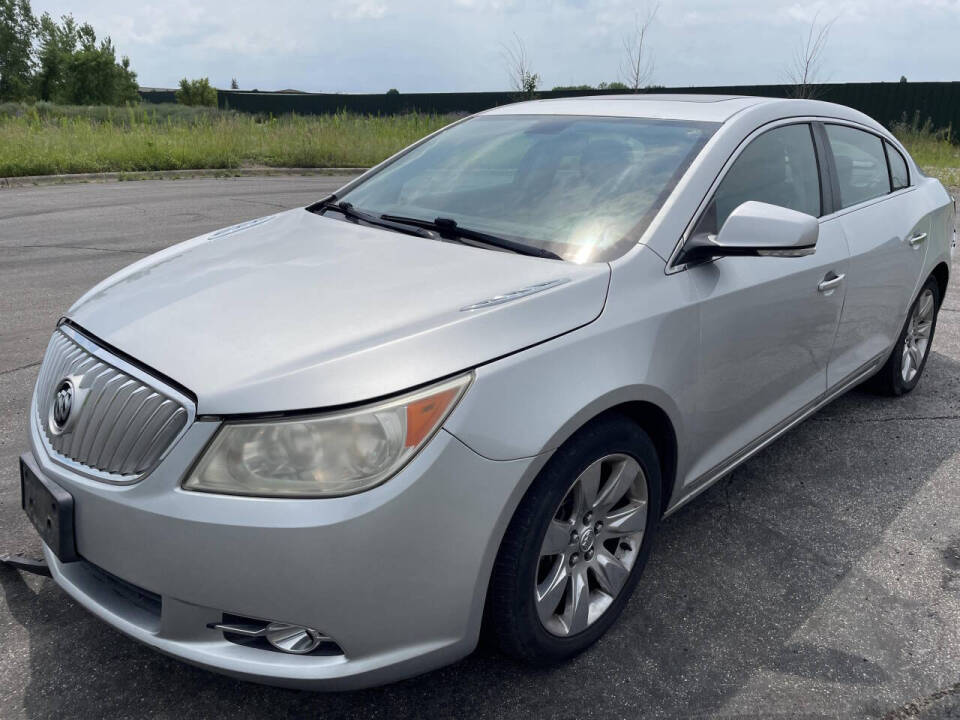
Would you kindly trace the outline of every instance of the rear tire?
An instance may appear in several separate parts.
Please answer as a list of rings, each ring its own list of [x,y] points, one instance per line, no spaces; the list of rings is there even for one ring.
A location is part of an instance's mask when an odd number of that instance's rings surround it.
[[[660,515],[661,473],[655,448],[647,433],[625,416],[611,413],[590,423],[554,454],[523,498],[504,536],[492,575],[488,621],[503,652],[534,664],[545,665],[563,661],[585,650],[604,634],[625,607],[647,562]]]
[[[880,371],[867,382],[868,388],[879,394],[891,396],[900,396],[913,390],[919,382],[928,359],[934,336],[941,298],[938,284],[935,278],[930,276],[922,287],[910,309],[900,334],[888,359]]]

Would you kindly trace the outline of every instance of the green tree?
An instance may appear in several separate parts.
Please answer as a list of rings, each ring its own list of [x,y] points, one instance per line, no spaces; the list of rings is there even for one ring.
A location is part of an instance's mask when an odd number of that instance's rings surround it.
[[[78,51],[69,57],[65,71],[65,101],[74,104],[89,104],[120,105],[139,101],[138,87],[135,73],[131,70],[129,58],[124,57],[118,62],[111,40],[108,36],[98,45],[91,43],[82,45]]]
[[[399,91],[395,88],[390,88],[386,93],[386,95],[399,95]]]
[[[217,106],[217,90],[211,86],[208,78],[207,77],[191,80],[184,78],[179,83],[180,88],[176,92],[176,98],[178,103],[186,105]]]
[[[29,0],[0,0],[0,100],[21,100],[29,96],[34,62],[32,51],[33,39],[38,24],[32,12]]]
[[[38,56],[39,68],[35,80],[36,94],[42,99],[62,103],[86,105],[96,104],[109,105],[120,105],[139,101],[138,86],[128,58],[124,56],[118,61],[110,36],[98,43],[94,28],[86,23],[79,25],[71,15],[62,16],[60,24],[45,13],[40,19]]]
[[[38,42],[39,46],[37,54],[39,67],[34,80],[38,99],[52,101],[60,91],[64,80],[65,68],[72,54],[76,51],[80,32],[93,32],[92,27],[85,25],[80,29],[73,17],[68,15],[62,18],[62,25],[53,20],[49,14],[44,13],[39,22]]]

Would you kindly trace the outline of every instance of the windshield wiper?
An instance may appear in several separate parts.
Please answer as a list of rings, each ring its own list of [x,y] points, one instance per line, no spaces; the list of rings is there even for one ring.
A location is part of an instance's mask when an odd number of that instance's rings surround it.
[[[351,203],[344,201],[337,201],[335,196],[332,195],[307,208],[310,212],[319,213],[325,210],[332,210],[340,213],[350,219],[412,235],[436,240],[435,234],[424,228],[416,227],[406,223],[393,222],[380,216],[358,210]]]
[[[545,258],[562,260],[563,258],[554,252],[501,237],[461,226],[451,218],[439,217],[432,221],[409,217],[387,214],[380,216],[383,221],[394,222],[436,231],[442,236],[462,238],[471,240],[521,254]]]

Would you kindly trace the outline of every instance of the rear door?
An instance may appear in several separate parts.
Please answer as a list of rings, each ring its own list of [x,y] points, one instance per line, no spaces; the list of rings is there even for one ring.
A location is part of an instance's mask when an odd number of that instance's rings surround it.
[[[831,169],[836,190],[834,200],[839,211],[834,216],[843,228],[851,258],[846,280],[846,297],[828,370],[828,386],[832,387],[852,377],[887,352],[898,337],[922,271],[930,219],[916,210],[907,164],[896,148],[878,135],[850,125],[827,123],[822,128],[830,152]]]
[[[701,297],[701,372],[698,385],[697,445],[704,453],[694,461],[689,480],[708,472],[819,398],[826,390],[826,370],[846,290],[842,278],[847,273],[848,252],[839,222],[822,219],[815,253],[802,257],[727,257],[688,269]],[[820,181],[820,160],[811,124],[794,122],[760,132],[746,143],[719,182],[693,233],[717,233],[728,215],[743,202],[754,200],[786,207],[819,217],[831,209],[828,188]]]

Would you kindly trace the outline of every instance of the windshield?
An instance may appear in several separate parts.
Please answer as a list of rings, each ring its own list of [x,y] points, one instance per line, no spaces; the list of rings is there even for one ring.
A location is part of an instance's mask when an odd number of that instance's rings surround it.
[[[479,116],[462,122],[434,136],[337,198],[368,214],[402,216],[429,222],[439,217],[452,219],[458,226],[546,250],[573,262],[607,261],[623,254],[639,237],[715,128],[717,124],[653,119],[538,115],[534,116]]]

